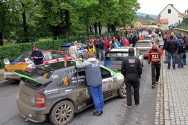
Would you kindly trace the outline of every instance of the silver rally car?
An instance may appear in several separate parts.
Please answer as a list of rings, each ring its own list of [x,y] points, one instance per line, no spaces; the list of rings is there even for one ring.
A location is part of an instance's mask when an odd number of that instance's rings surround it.
[[[25,71],[18,70],[13,72],[17,75],[21,77],[21,81],[19,85],[19,92],[17,96],[16,102],[18,110],[21,116],[26,119],[26,121],[38,122],[42,122],[48,119],[55,125],[65,125],[69,123],[72,119],[75,113],[77,113],[93,105],[92,97],[91,97],[85,78],[85,73],[84,69],[79,69],[75,68],[75,61],[65,61],[63,62],[54,63],[47,65],[43,65],[36,67],[33,71],[29,73]],[[102,82],[103,82],[102,86],[104,99],[107,100],[114,97],[119,96],[122,98],[126,98],[126,89],[123,76],[120,72],[115,72],[101,65],[101,74],[103,79]]]

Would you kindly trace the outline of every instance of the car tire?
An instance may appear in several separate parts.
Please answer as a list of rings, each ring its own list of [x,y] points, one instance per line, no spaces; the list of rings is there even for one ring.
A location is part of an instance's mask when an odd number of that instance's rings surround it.
[[[18,84],[19,84],[21,80],[14,80],[13,83]]]
[[[125,82],[124,81],[120,87],[119,92],[120,97],[122,98],[126,98],[127,96],[127,94]]]
[[[50,113],[49,118],[50,122],[56,125],[65,125],[69,123],[73,119],[74,115],[74,108],[73,104],[70,101],[64,100],[62,101],[61,101],[54,106]]]

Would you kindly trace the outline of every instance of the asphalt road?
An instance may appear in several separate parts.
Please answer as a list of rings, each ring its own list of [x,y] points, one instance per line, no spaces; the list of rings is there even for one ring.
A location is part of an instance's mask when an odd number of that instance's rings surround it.
[[[154,123],[155,116],[156,92],[157,89],[151,89],[151,72],[149,67],[146,62],[143,68],[143,72],[142,77],[140,80],[140,97],[141,103],[138,107],[134,106],[133,109],[126,109],[122,106],[125,102],[126,104],[126,99],[122,99],[119,97],[110,100],[106,102],[105,103],[104,110],[104,114],[103,115],[99,117],[97,116],[93,116],[92,113],[94,111],[94,107],[92,107],[81,112],[75,115],[72,122],[68,125],[153,125]],[[24,120],[19,114],[17,110],[16,103],[16,96],[18,92],[18,84],[12,83],[7,83],[0,86],[0,125],[36,125],[36,123],[29,122],[25,122]],[[40,123],[40,125],[51,125],[49,121],[44,123]]]

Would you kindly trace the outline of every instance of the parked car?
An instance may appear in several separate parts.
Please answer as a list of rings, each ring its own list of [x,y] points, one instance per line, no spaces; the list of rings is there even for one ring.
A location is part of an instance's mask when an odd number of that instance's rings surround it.
[[[85,109],[93,105],[92,98],[85,80],[85,69],[79,69],[75,68],[75,61],[66,61],[68,62],[62,61],[64,62],[59,62],[46,65],[37,66],[31,73],[24,71],[14,71],[15,74],[21,77],[21,81],[19,85],[19,92],[17,96],[16,102],[18,110],[22,117],[27,120],[34,122],[42,122],[48,119],[55,125],[65,125],[72,121],[74,114],[80,112]],[[100,65],[102,80],[102,88],[103,92],[104,100],[107,100],[117,96],[124,98],[126,97],[126,89],[123,76],[120,72],[115,72],[104,66]]]
[[[133,47],[121,47],[117,48],[114,48],[110,51],[105,54],[106,55],[105,59],[106,58],[104,62],[104,66],[105,66],[115,71],[121,71],[121,67],[123,58],[124,57],[128,56],[128,52],[129,48],[134,48],[134,53],[135,51],[134,55],[140,59],[142,66],[144,65],[144,61],[143,56],[138,49],[139,48]]]
[[[83,43],[78,43],[77,48],[78,48],[78,52],[79,56],[81,56],[85,53],[87,52],[87,47],[86,49],[87,45]],[[71,43],[64,43],[66,44],[62,44],[61,47],[60,51],[68,53],[69,49],[69,48],[71,45]]]
[[[26,69],[28,65],[25,60],[25,58],[30,58],[31,54],[31,51],[29,52],[24,53],[17,57],[14,61],[10,62],[8,59],[4,59],[4,63],[5,65],[4,69],[5,69],[4,73],[4,77],[6,80],[10,80],[19,81],[19,77],[12,72],[15,70],[24,70]],[[43,50],[42,52],[44,57],[44,61],[43,64],[47,64],[61,61],[67,60],[71,60],[71,56],[65,54],[60,51],[54,50]]]
[[[137,40],[136,46],[139,50],[142,55],[143,53],[144,59],[146,59],[148,58],[148,52],[152,47],[152,40],[139,40],[138,42]]]

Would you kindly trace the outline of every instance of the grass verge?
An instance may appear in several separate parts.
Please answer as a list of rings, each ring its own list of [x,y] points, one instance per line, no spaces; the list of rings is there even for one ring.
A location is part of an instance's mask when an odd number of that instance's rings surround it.
[[[4,74],[0,74],[0,81],[4,80]]]

